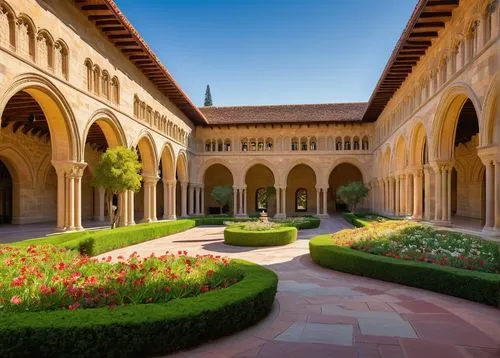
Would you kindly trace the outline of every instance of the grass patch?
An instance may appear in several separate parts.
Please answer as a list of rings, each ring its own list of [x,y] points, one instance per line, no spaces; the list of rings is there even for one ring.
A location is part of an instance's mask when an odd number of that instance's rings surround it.
[[[262,230],[253,230],[240,225],[228,226],[224,231],[224,241],[226,244],[238,246],[280,246],[289,244],[297,240],[297,229],[294,227],[286,227],[282,226],[274,227]]]

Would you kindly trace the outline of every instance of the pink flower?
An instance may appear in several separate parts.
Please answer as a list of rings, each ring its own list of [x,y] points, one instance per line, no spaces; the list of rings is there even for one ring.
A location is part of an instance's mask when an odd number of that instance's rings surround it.
[[[19,296],[15,295],[17,296],[13,296],[10,300],[11,303],[15,305],[18,305],[22,303],[22,299]]]

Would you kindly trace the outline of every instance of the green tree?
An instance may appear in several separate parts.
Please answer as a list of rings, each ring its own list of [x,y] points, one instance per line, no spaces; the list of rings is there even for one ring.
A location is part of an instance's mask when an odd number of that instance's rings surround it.
[[[221,186],[214,186],[211,192],[210,191],[210,196],[219,204],[220,210],[220,214],[224,213],[223,212],[223,207],[229,203],[231,199],[232,193],[232,187],[228,185],[225,185]]]
[[[209,84],[208,86],[207,84],[205,95],[204,106],[211,106],[213,105],[211,93]]]
[[[111,228],[115,228],[119,220],[119,214],[115,215],[113,208],[113,197],[128,190],[136,192],[140,191],[142,178],[140,172],[142,166],[138,159],[138,155],[135,149],[119,146],[114,148],[108,148],[102,156],[98,166],[95,171],[91,185],[97,187],[103,187],[106,193],[107,203],[110,220]],[[119,213],[119,209],[117,204],[117,213]]]
[[[369,190],[363,183],[358,181],[359,182],[352,182],[348,184],[341,186],[337,189],[336,194],[348,207],[351,212],[355,213],[356,208],[360,201],[367,196]]]

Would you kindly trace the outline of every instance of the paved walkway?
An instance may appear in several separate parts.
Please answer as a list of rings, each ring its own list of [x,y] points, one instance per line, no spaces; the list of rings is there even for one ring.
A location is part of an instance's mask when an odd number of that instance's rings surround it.
[[[199,227],[179,234],[111,252],[105,255],[127,255],[135,251],[142,255],[159,254],[169,251],[186,250],[192,255],[212,253],[247,259],[266,266],[279,274],[279,288],[273,312],[262,322],[240,333],[205,344],[195,349],[178,353],[175,357],[287,357],[394,358],[398,357],[415,358],[500,358],[500,310],[464,300],[405,286],[346,274],[322,268],[313,264],[308,254],[308,239],[312,234],[337,231],[348,226],[340,217],[323,221],[319,229],[304,231],[296,243],[281,248],[245,248],[226,246],[223,242],[223,227]]]

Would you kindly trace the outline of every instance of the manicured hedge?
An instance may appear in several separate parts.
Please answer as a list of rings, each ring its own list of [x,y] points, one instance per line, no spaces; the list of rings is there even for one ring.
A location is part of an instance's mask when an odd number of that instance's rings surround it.
[[[249,231],[245,230],[240,226],[236,225],[236,226],[227,227],[224,231],[224,240],[226,244],[238,246],[279,246],[288,244],[297,240],[297,229],[294,227],[280,227],[269,230],[261,231]]]
[[[196,221],[197,226],[203,225],[205,226],[224,225],[224,222],[241,222],[256,221],[256,218],[236,218],[229,216],[209,216],[205,217],[198,217],[193,219]]]
[[[177,233],[192,228],[196,226],[196,221],[189,219],[180,220],[154,223],[142,224],[131,226],[117,228],[112,230],[108,229],[102,230],[92,230],[58,235],[37,239],[22,241],[14,245],[28,245],[33,244],[37,245],[50,244],[64,247],[71,250],[76,250],[83,254],[94,256],[109,251]]]
[[[363,227],[366,226],[367,223],[360,218],[354,214],[349,212],[343,212],[342,214],[345,220],[352,225],[359,228],[359,227]]]
[[[314,262],[322,266],[336,270],[349,273],[417,287],[495,306],[500,307],[500,275],[495,274],[472,271],[427,263],[403,260],[370,254],[345,247],[341,247],[334,245],[331,234],[316,236],[309,243],[310,253]]]
[[[293,222],[293,217],[292,217],[288,219],[292,221],[290,222],[286,222],[286,220],[282,223],[284,226],[293,227],[297,228],[298,230],[311,229],[318,228],[320,225],[321,220],[319,218],[310,216],[312,217],[306,217],[301,221]],[[280,219],[273,222],[281,223]]]
[[[193,297],[174,300],[164,304],[150,304],[130,305],[113,309],[104,308],[4,314],[0,315],[0,357],[141,357],[166,354],[242,330],[264,318],[271,310],[276,292],[278,279],[275,273],[261,266],[243,260],[232,260],[233,264],[237,265],[244,271],[244,278],[239,282],[225,289],[210,292]]]

